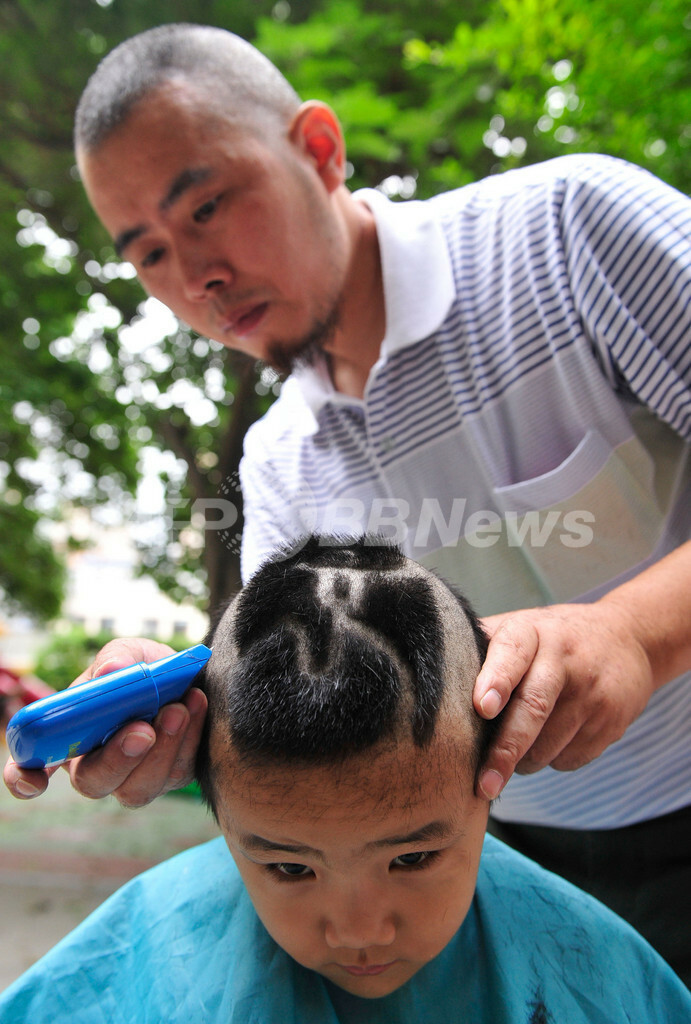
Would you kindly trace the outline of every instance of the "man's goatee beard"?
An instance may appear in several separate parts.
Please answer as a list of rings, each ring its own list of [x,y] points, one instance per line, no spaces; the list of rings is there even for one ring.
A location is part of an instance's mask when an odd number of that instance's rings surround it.
[[[336,305],[325,319],[317,321],[310,332],[301,339],[291,342],[275,342],[267,347],[267,363],[282,376],[287,376],[299,366],[312,366],[323,353],[324,348],[334,335],[339,319],[338,305]]]

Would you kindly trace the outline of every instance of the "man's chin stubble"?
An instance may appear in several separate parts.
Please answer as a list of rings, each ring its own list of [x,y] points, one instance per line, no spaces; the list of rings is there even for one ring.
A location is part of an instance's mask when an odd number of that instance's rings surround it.
[[[322,355],[326,346],[333,336],[337,327],[339,319],[338,309],[336,306],[326,319],[318,321],[309,333],[301,339],[274,342],[267,347],[266,363],[282,376],[287,376],[300,366],[312,366]]]

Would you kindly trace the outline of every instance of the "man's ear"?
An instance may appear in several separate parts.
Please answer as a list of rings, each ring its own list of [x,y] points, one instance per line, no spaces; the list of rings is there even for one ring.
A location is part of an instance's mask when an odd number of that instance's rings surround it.
[[[329,106],[319,101],[311,100],[301,105],[291,124],[289,135],[291,142],[312,161],[329,192],[335,191],[345,180],[345,144],[341,127],[337,117]]]

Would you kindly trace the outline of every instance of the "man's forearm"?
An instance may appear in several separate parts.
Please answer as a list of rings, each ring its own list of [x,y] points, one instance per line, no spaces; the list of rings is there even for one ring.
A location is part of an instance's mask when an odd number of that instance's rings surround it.
[[[650,663],[654,688],[658,688],[691,668],[691,540],[655,564],[605,595],[598,604],[604,609],[616,608],[629,619],[632,639],[640,644]]]

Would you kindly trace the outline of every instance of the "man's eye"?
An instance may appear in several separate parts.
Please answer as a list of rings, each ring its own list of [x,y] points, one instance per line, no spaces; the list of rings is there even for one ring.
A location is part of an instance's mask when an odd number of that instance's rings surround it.
[[[282,876],[292,878],[298,878],[305,877],[311,874],[311,869],[307,866],[299,863],[283,862],[268,865],[269,867]]]
[[[161,258],[163,254],[163,248],[157,248],[148,253],[140,262],[140,266],[143,268],[149,268],[155,265]]]
[[[212,217],[218,204],[220,197],[216,197],[208,201],[195,210],[193,217],[196,223],[204,223]]]

